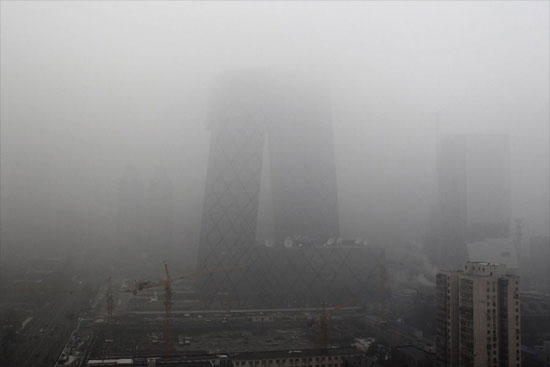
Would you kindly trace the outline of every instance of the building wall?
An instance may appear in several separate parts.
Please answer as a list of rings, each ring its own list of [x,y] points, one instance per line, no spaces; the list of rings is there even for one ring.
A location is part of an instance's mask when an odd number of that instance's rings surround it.
[[[521,366],[521,351],[519,308],[519,277],[506,273],[506,268],[502,265],[483,263],[467,263],[463,271],[442,271],[437,275],[438,311],[447,317],[446,327],[438,327],[438,361],[441,366],[482,367],[512,366],[517,367]],[[451,351],[454,347],[459,348],[459,356],[458,361],[452,358]],[[458,332],[458,339],[453,339],[452,329],[455,325]],[[453,288],[452,277],[458,277],[458,286]],[[458,309],[452,307],[451,303],[458,304]],[[452,320],[458,320],[458,324],[453,324]],[[443,297],[446,291],[449,297]],[[445,324],[442,319],[441,326]]]
[[[459,296],[458,287],[458,272],[442,271],[437,275],[436,280],[437,326],[436,345],[439,365],[447,367],[458,367],[459,358],[458,341],[459,334],[458,311]]]
[[[506,286],[503,292],[506,292],[506,301],[505,305],[506,309],[507,317],[505,318],[508,338],[505,340],[506,344],[506,353],[509,362],[507,366],[512,367],[519,367],[521,364],[521,328],[519,286],[519,279],[516,277],[510,277],[505,281]]]
[[[231,266],[232,259],[240,258],[239,268],[234,271],[209,275],[210,288],[202,290],[203,294],[206,290],[217,292],[204,295],[209,299],[214,299],[221,293],[230,295],[234,306],[238,308],[245,307],[269,308],[274,307],[319,307],[324,303],[328,306],[353,301],[355,305],[362,304],[367,301],[379,301],[381,296],[380,281],[380,267],[383,262],[384,254],[382,250],[365,246],[322,246],[300,247],[269,247],[257,245],[239,251],[239,255],[227,256],[227,262],[222,262],[221,266]]]

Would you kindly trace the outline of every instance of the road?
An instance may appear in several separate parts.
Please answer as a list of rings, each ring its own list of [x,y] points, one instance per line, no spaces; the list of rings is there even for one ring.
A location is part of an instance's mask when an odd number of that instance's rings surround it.
[[[9,366],[24,367],[51,367],[55,362],[59,355],[62,351],[67,339],[77,323],[76,317],[84,297],[87,297],[82,293],[76,292],[69,294],[63,294],[55,296],[51,300],[35,310],[32,319],[27,324],[17,335],[17,339]]]

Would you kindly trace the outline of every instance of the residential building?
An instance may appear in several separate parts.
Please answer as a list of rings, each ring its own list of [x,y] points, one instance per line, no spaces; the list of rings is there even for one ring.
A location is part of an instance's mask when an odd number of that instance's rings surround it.
[[[519,277],[513,273],[507,272],[506,265],[481,262],[468,262],[461,271],[441,271],[436,277],[437,307],[438,313],[436,347],[439,366],[474,367],[521,366],[521,348],[519,288]]]

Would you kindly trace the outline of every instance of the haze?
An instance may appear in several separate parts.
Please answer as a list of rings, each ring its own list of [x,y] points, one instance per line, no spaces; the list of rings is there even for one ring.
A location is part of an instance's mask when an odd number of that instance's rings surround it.
[[[511,218],[524,218],[524,231],[527,236],[549,234],[549,2],[248,2],[29,2],[1,1],[1,260],[3,264],[48,253],[62,256],[68,247],[84,248],[89,253],[112,246],[116,240],[117,194],[120,181],[132,171],[145,188],[160,170],[171,181],[174,239],[180,260],[192,266],[196,259],[210,139],[208,127],[212,86],[216,78],[227,70],[243,69],[292,70],[322,77],[330,88],[335,149],[341,237],[365,237],[385,246],[408,240],[422,242],[436,198],[436,141],[438,134],[459,133],[509,134],[511,167]]]

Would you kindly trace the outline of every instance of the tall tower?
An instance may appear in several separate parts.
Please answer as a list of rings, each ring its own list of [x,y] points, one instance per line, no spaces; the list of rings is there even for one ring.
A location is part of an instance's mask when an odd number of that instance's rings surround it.
[[[288,236],[299,234],[312,238],[325,240],[338,235],[338,224],[336,179],[330,110],[326,90],[312,81],[300,81],[289,75],[243,71],[225,74],[219,81],[213,101],[211,121],[211,145],[208,166],[198,260],[199,268],[212,268],[245,264],[249,261],[249,250],[255,243],[264,146],[268,146],[270,173],[273,203],[273,232],[276,240],[281,241]],[[247,281],[236,274],[218,275],[218,281],[203,281],[203,292],[210,293],[233,288],[240,282]]]
[[[506,238],[510,236],[510,222],[509,143],[507,135],[448,135],[440,138],[437,165],[439,196],[439,204],[437,210],[437,220],[432,231],[428,245],[431,258],[435,265],[446,267],[451,266],[458,266],[467,260],[466,244],[491,238]]]

